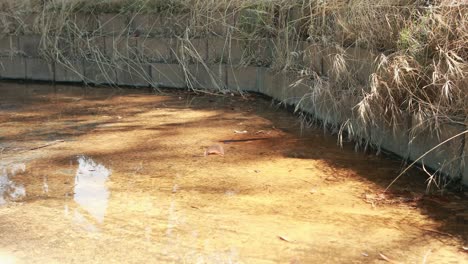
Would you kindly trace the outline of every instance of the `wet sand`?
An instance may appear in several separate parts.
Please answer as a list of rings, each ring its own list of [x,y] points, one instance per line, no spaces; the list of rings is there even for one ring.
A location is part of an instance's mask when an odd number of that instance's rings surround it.
[[[335,136],[328,135],[320,128],[302,128],[298,118],[284,110],[273,107],[268,100],[254,96],[241,97],[196,95],[177,91],[163,95],[156,95],[140,90],[0,83],[0,263],[294,263],[389,263],[385,258],[401,263],[467,263],[468,220],[464,216],[468,211],[468,200],[463,194],[425,195],[425,176],[418,170],[412,170],[387,193],[381,193],[402,168],[402,161],[369,153],[355,152],[352,142],[339,147]],[[206,149],[215,143],[223,147],[225,155],[204,155]]]

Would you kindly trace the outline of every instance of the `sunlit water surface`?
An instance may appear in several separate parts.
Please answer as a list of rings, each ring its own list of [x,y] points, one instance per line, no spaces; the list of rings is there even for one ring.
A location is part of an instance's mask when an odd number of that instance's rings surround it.
[[[145,91],[104,88],[90,88],[2,83],[0,89],[0,262],[5,263],[165,263],[385,263],[384,258],[405,263],[467,263],[466,244],[466,223],[459,217],[466,212],[466,199],[456,194],[445,196],[424,196],[424,176],[414,170],[385,195],[382,191],[402,167],[400,161],[355,151],[351,143],[339,148],[335,137],[325,135],[321,129],[304,128],[295,116],[272,106],[267,100],[250,96],[244,98],[232,97],[197,96],[181,92],[153,96]],[[206,149],[213,144],[221,144],[226,155],[204,155]]]

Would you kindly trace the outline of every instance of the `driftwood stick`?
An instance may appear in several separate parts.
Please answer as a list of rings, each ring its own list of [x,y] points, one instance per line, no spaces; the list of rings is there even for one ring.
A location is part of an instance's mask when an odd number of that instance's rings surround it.
[[[45,144],[38,146],[30,148],[21,152],[18,153],[22,153],[34,150],[40,149],[54,145],[58,144],[59,143],[66,142],[63,140],[54,140],[56,141],[49,142]]]

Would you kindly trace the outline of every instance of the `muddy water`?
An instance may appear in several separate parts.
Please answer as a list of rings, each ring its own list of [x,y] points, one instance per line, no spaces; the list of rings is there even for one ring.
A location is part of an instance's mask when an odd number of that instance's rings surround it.
[[[356,153],[352,145],[337,146],[335,137],[325,135],[321,129],[302,128],[296,117],[282,110],[272,107],[269,101],[251,96],[245,98],[201,96],[178,92],[165,95],[153,95],[137,90],[30,85],[2,83],[0,89],[0,263],[166,263],[383,263],[389,260],[401,263],[466,263],[467,201],[463,194],[424,195],[424,176],[418,171],[411,171],[386,194],[381,192],[402,167],[400,161],[370,154]],[[225,155],[204,155],[205,149],[214,144],[222,145]]]

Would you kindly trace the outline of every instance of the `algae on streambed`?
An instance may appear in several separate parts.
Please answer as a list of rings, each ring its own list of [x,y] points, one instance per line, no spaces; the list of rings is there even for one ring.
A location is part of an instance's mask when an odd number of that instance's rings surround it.
[[[393,260],[404,262],[460,263],[468,261],[466,252],[467,226],[463,214],[467,208],[466,198],[451,194],[444,196],[424,196],[424,175],[413,170],[386,194],[381,192],[401,168],[401,162],[384,157],[354,152],[352,145],[337,146],[336,139],[315,128],[301,129],[296,117],[285,111],[274,108],[266,100],[252,96],[241,97],[197,95],[181,92],[157,95],[135,90],[1,83],[0,88],[0,221],[0,260],[22,263],[114,262],[257,263],[376,263],[383,262],[381,254]],[[213,144],[222,144],[225,156],[203,156],[205,148]]]

